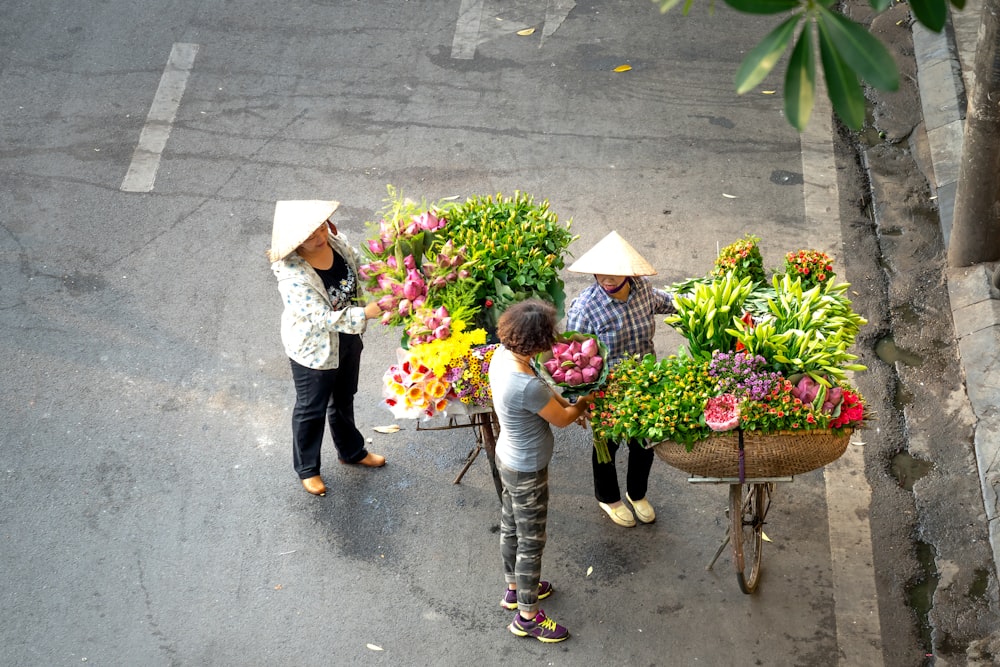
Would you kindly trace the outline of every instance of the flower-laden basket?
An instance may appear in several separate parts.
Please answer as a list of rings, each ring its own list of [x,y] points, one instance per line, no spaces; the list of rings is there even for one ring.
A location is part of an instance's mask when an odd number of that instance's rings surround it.
[[[709,477],[758,478],[790,476],[815,470],[834,461],[845,452],[853,429],[834,431],[828,430],[794,431],[771,433],[732,431],[717,433],[696,442],[690,451],[683,445],[668,440],[654,445],[657,456],[668,464],[690,474]],[[743,442],[742,475],[741,470],[740,443],[741,438]]]

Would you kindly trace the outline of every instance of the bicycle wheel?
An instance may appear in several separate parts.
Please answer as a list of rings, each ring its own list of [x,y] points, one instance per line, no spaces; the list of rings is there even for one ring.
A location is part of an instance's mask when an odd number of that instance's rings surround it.
[[[731,484],[729,500],[730,539],[733,550],[733,558],[741,591],[746,594],[753,593],[759,581],[763,527],[769,501],[771,483],[754,483],[752,484]]]

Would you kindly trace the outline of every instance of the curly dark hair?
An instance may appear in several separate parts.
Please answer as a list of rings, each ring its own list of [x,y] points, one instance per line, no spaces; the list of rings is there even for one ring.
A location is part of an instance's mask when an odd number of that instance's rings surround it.
[[[498,321],[497,333],[501,343],[508,349],[517,354],[528,356],[536,354],[550,348],[555,341],[557,324],[556,309],[551,303],[538,299],[529,299],[515,304],[505,310]]]

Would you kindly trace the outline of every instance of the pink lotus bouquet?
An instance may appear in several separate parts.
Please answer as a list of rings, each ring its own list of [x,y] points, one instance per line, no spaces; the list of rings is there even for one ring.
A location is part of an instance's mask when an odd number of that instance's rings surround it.
[[[564,397],[581,396],[602,385],[607,377],[609,370],[605,360],[608,349],[593,335],[569,331],[561,335],[550,350],[536,356],[533,365],[541,378],[561,390]]]
[[[367,240],[362,250],[368,261],[358,268],[368,291],[376,297],[383,312],[381,319],[383,325],[404,327],[402,342],[404,347],[449,338],[457,318],[469,323],[473,319],[476,282],[465,267],[467,260],[464,248],[455,246],[451,239],[441,244],[435,237],[448,223],[440,204],[417,203],[402,198],[390,185],[388,203],[380,223],[369,223],[376,231],[375,236]]]

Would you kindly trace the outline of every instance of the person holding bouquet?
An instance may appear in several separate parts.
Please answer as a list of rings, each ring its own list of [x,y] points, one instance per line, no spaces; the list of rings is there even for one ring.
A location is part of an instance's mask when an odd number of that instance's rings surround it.
[[[613,231],[573,263],[567,271],[593,274],[596,280],[571,302],[567,315],[566,330],[595,335],[608,349],[606,362],[614,366],[626,356],[655,354],[653,340],[657,315],[667,315],[675,312],[671,294],[653,287],[645,276],[656,275],[656,270],[617,232]],[[628,527],[635,526],[637,517],[642,524],[655,522],[655,511],[646,497],[649,476],[655,455],[654,449],[645,449],[639,441],[629,441],[627,445],[629,452],[626,479],[626,496],[635,514],[622,500],[614,459],[621,443],[608,442],[609,462],[599,462],[596,447],[591,451],[595,495],[601,509],[618,525]]]
[[[296,401],[292,416],[293,446],[293,465],[306,491],[315,495],[325,495],[326,487],[320,474],[321,446],[327,420],[340,462],[376,468],[385,464],[385,458],[366,450],[363,436],[355,425],[354,398],[358,385],[363,334],[368,320],[380,317],[381,309],[374,300],[361,306],[362,292],[357,273],[358,254],[329,219],[340,204],[335,201],[301,201],[278,201],[275,208],[271,249],[267,252],[284,306],[280,332],[284,349],[289,358],[296,392]]]
[[[553,453],[554,441],[551,425],[564,427],[582,418],[594,395],[588,393],[572,405],[551,390],[535,373],[530,364],[531,358],[551,348],[556,338],[557,315],[553,305],[538,299],[528,299],[508,307],[499,318],[497,332],[501,345],[494,352],[488,373],[494,408],[500,422],[500,433],[494,453],[502,485],[501,550],[506,588],[500,605],[517,612],[507,629],[517,636],[530,636],[546,643],[564,641],[569,635],[568,630],[547,616],[539,607],[538,601],[551,595],[553,588],[549,582],[541,580],[541,559],[547,537],[546,528],[548,501],[548,467]]]

